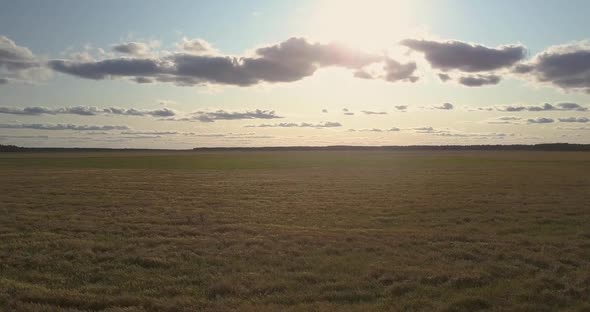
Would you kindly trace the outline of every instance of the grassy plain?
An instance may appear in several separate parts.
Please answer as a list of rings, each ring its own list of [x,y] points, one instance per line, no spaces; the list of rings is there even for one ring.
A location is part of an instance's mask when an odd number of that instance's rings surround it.
[[[313,152],[137,152],[0,154],[0,311],[301,311],[499,311],[590,311],[590,152]]]

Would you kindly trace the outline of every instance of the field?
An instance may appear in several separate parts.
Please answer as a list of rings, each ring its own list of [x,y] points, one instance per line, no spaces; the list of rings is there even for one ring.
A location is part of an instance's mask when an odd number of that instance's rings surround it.
[[[590,152],[329,152],[325,151],[285,152],[138,152],[0,153],[0,311],[331,311],[590,311]]]

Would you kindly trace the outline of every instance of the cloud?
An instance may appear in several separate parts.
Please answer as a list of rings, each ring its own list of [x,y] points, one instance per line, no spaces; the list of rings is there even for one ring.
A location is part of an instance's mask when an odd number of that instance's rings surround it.
[[[108,108],[102,109],[103,112],[107,114],[117,115],[140,116],[145,116],[147,115],[155,117],[169,117],[177,115],[174,110],[167,108],[161,108],[150,110],[142,110],[133,108],[129,109],[112,107]]]
[[[116,45],[114,45],[112,49],[117,52],[137,56],[144,56],[149,54],[150,52],[150,47],[148,44],[141,42],[127,42],[129,43],[124,43]]]
[[[129,76],[140,76],[149,79],[147,76],[156,76],[172,69],[171,64],[158,59],[142,58],[120,58],[118,59],[109,59],[98,61],[88,61],[84,62],[80,61],[52,60],[48,62],[48,66],[52,69],[56,71],[88,79],[99,80],[109,78]]]
[[[561,122],[572,123],[585,123],[590,122],[590,118],[584,117],[569,117],[567,118],[559,118],[557,119]]]
[[[422,52],[432,67],[444,71],[456,70],[469,73],[477,72],[497,70],[510,67],[524,59],[526,55],[526,51],[524,47],[520,45],[505,45],[495,48],[491,48],[476,44],[472,44],[459,41],[431,41],[427,40],[405,39],[400,44],[415,51]]]
[[[73,107],[52,108],[42,107],[26,107],[22,108],[4,107],[0,107],[0,114],[27,115],[50,115],[69,114],[86,116],[105,115],[115,115],[138,116],[169,117],[177,115],[175,111],[167,108],[162,108],[150,110],[144,110],[132,108],[129,109],[113,107],[107,108],[101,108],[89,106],[77,106]]]
[[[363,75],[367,66],[382,63],[385,74],[378,77],[391,82],[402,81],[415,82],[419,78],[413,75],[416,69],[415,62],[403,64],[379,54],[370,54],[339,43],[313,43],[303,38],[291,38],[278,44],[261,47],[249,54],[242,56],[223,55],[218,53],[208,53],[211,49],[209,44],[199,39],[189,40],[185,38],[178,46],[181,51],[148,57],[143,54],[136,54],[137,57],[123,57],[98,60],[50,60],[47,65],[56,71],[88,79],[100,80],[111,78],[125,78],[140,83],[148,83],[154,81],[169,82],[182,86],[189,86],[205,84],[217,84],[241,86],[249,86],[261,83],[279,83],[294,82],[313,75],[319,68],[338,67],[352,70],[355,76],[368,79],[376,78],[369,74]],[[117,48],[123,51],[136,52],[125,45]]]
[[[505,116],[501,117],[496,118],[498,119],[488,121],[487,123],[490,124],[516,124],[520,123],[518,121],[522,120],[522,118],[513,116]]]
[[[450,130],[442,130],[436,129],[432,127],[419,127],[417,128],[413,128],[414,132],[420,134],[426,134],[435,136],[446,137],[468,138],[483,139],[503,139],[508,136],[514,136],[513,134],[509,135],[504,133],[467,133],[458,131]]]
[[[452,137],[467,138],[494,139],[503,139],[509,135],[504,133],[474,133],[448,132],[443,131],[438,133],[433,133],[433,135],[445,137]]]
[[[553,123],[555,119],[549,118],[537,117],[539,118],[532,119],[528,119],[527,121],[528,123],[541,124]]]
[[[342,109],[344,115],[349,115],[347,116],[355,115],[355,113],[354,112],[350,112],[349,109],[345,108]]]
[[[445,103],[440,106],[436,106],[432,107],[435,109],[444,110],[453,110],[454,108],[453,104],[449,103]]]
[[[447,82],[445,81],[451,80],[451,79],[450,75],[449,75],[445,73],[438,73],[437,75],[442,82]]]
[[[375,78],[372,74],[367,71],[363,69],[358,69],[360,70],[355,71],[353,75],[354,77],[362,79],[373,79]]]
[[[376,128],[373,128],[369,129],[361,129],[355,131],[364,132],[383,132],[383,129]],[[355,129],[350,129],[353,130]]]
[[[322,113],[328,113],[328,110],[326,109],[322,109]]]
[[[124,131],[120,133],[126,135],[156,135],[160,136],[165,135],[174,135],[181,134],[180,132],[174,131]]]
[[[188,53],[195,54],[209,54],[216,53],[215,49],[206,41],[198,38],[194,39],[190,39],[184,38],[177,44],[177,48]]]
[[[0,139],[48,139],[49,137],[50,136],[40,135],[2,135],[1,134]]]
[[[413,130],[417,133],[436,133],[442,131],[440,130],[436,130],[432,127],[430,126],[426,126],[424,127],[418,127],[411,129]]]
[[[10,71],[17,71],[40,66],[36,58],[33,54],[28,48],[16,45],[16,43],[10,39],[4,36],[0,36],[0,68]]]
[[[136,77],[131,79],[133,80],[131,81],[135,81],[136,83],[143,84],[153,83],[154,81],[153,79],[145,77]]]
[[[44,78],[47,74],[40,61],[28,48],[18,45],[8,37],[0,36],[0,84],[7,84],[13,81],[30,82],[36,79]]]
[[[518,65],[513,71],[519,74],[529,75],[539,82],[543,83],[547,83],[566,90],[583,91],[590,93],[590,42],[585,41],[563,45],[550,47],[536,55],[530,62]]]
[[[384,66],[385,73],[384,80],[391,82],[404,81],[408,81],[414,83],[419,79],[414,73],[417,67],[415,62],[410,62],[406,64],[403,64],[392,59],[387,59]]]
[[[404,111],[407,110],[408,106],[406,105],[397,105],[393,107],[396,107],[394,108],[400,111]]]
[[[497,108],[498,111],[513,112],[530,111],[534,112],[541,111],[586,111],[589,109],[576,103],[570,103],[566,102],[564,103],[558,103],[554,105],[546,103],[541,106],[506,106]]]
[[[558,127],[557,129],[563,130],[576,131],[590,131],[590,127]]]
[[[133,135],[129,136],[117,136],[117,138],[130,139],[155,139],[160,138],[163,136],[155,135]]]
[[[388,113],[383,111],[378,112],[374,111],[370,111],[362,110],[361,112],[367,115],[385,115]]]
[[[244,126],[246,127],[250,127],[273,128],[278,127],[283,128],[301,127],[306,128],[328,128],[341,127],[342,125],[341,123],[337,122],[327,122],[315,124],[311,123],[301,122],[303,123],[286,123],[270,124],[250,125]]]
[[[353,129],[349,129],[349,131],[356,132],[354,131],[363,132],[399,132],[400,130],[400,129],[396,127],[391,127],[393,128],[385,129],[376,128],[362,129],[357,129],[359,130]]]
[[[180,119],[178,120],[185,121],[214,122],[218,120],[233,120],[256,119],[278,119],[284,117],[276,115],[275,111],[263,110],[258,109],[254,111],[238,112],[230,112],[223,110],[219,110],[212,112],[207,112],[201,111],[193,113],[192,117]]]
[[[129,130],[129,127],[125,126],[99,125],[84,125],[62,124],[0,124],[0,128],[9,129],[25,129],[48,130],[64,130],[87,131],[99,131],[122,130]]]
[[[493,74],[489,75],[476,75],[464,76],[459,78],[459,83],[465,86],[472,87],[478,87],[486,85],[493,85],[497,84],[501,81],[501,77]]]

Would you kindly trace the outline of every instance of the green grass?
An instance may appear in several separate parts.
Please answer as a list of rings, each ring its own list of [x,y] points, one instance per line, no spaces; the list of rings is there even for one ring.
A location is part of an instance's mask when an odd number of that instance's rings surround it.
[[[528,152],[244,152],[213,153],[175,152],[93,153],[1,154],[0,164],[0,311],[191,311],[200,310],[291,311],[365,311],[369,310],[446,311],[508,310],[517,311],[590,311],[590,153]]]

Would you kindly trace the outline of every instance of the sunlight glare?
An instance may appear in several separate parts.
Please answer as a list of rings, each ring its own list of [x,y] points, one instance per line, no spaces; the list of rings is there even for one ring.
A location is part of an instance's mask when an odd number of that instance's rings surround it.
[[[383,49],[408,35],[414,25],[411,24],[412,18],[412,2],[397,0],[369,0],[365,1],[345,0],[320,0],[317,4],[311,19],[310,27],[313,31],[315,40],[340,41],[350,45],[361,46],[366,49]]]

